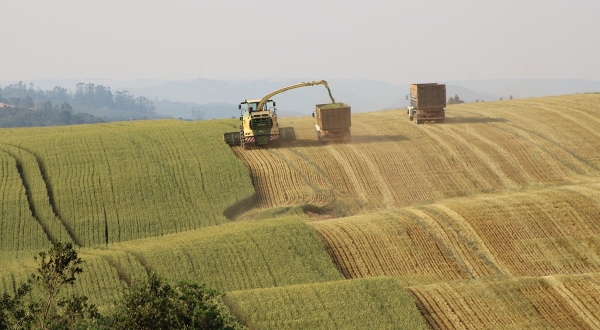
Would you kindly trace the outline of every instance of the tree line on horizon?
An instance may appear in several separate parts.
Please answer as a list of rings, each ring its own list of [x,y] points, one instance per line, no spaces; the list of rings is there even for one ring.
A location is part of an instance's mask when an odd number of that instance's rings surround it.
[[[81,82],[77,84],[75,92],[72,92],[63,87],[56,86],[51,90],[44,91],[30,83],[28,86],[21,81],[18,83],[9,85],[4,88],[0,87],[0,102],[9,104],[25,108],[40,108],[39,104],[49,101],[56,103],[68,103],[72,108],[76,108],[81,105],[97,108],[106,108],[114,110],[120,110],[138,112],[146,114],[155,114],[155,109],[154,103],[149,99],[143,96],[136,97],[130,94],[127,90],[112,92],[110,87],[88,83],[86,84]]]
[[[73,113],[68,103],[63,103],[60,107],[56,104],[53,108],[50,101],[47,100],[46,107],[38,110],[14,106],[4,106],[0,107],[0,128],[28,127],[61,126],[68,125],[102,123],[106,120],[87,113]]]
[[[102,118],[92,115],[96,110],[107,109],[119,112],[126,110],[129,114],[133,113],[133,118],[144,118],[149,115],[153,115],[157,112],[154,103],[146,97],[130,95],[127,90],[112,92],[110,87],[88,83],[77,83],[75,92],[70,91],[63,87],[56,86],[51,90],[42,90],[31,83],[27,85],[21,81],[0,89],[0,127],[32,127],[99,123],[109,121],[106,117]]]

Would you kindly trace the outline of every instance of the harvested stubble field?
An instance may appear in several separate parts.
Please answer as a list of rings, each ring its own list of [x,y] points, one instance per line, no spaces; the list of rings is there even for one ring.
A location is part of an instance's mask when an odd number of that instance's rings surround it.
[[[558,274],[600,273],[600,182],[583,184],[482,196],[470,198],[456,198],[437,203],[391,210],[379,213],[313,222],[312,225],[323,238],[343,274],[350,279],[371,276],[396,276],[407,286],[462,279],[474,279],[493,276],[542,276]]]
[[[600,233],[600,94],[575,95],[448,106],[446,125],[414,125],[402,110],[353,114],[352,143],[319,145],[313,130],[313,118],[280,118],[281,126],[294,126],[298,140],[280,148],[245,150],[222,143],[221,133],[237,128],[235,120],[193,122],[145,121],[49,128],[0,130],[0,285],[9,292],[32,268],[31,256],[56,241],[74,241],[86,261],[86,272],[74,290],[90,295],[93,301],[105,307],[151,269],[170,279],[198,280],[231,293],[226,302],[252,329],[320,327],[325,328],[411,328],[423,321],[433,328],[599,328]],[[416,308],[420,313],[401,320],[398,312]],[[350,314],[373,316],[351,319]]]
[[[403,207],[452,197],[504,191],[517,191],[530,188],[580,182],[599,175],[600,163],[600,115],[599,96],[593,94],[449,106],[447,125],[413,125],[400,110],[353,114],[352,143],[320,146],[313,131],[312,118],[283,118],[282,125],[295,127],[298,141],[283,148],[247,151],[234,147],[235,154],[248,165],[257,193],[255,203],[248,209],[259,209],[307,203],[322,207],[344,203],[355,213],[363,213],[388,208]]]
[[[600,273],[573,275],[558,275],[539,277],[515,277],[449,282],[444,282],[422,286],[411,287],[410,290],[417,299],[419,307],[430,326],[437,329],[600,329]]]

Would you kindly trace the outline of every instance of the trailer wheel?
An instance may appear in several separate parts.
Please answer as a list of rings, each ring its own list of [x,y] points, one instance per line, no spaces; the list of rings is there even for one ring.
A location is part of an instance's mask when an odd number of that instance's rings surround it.
[[[317,141],[318,140],[320,144],[323,144],[323,141],[321,136],[321,132],[319,131],[316,132],[317,137]]]

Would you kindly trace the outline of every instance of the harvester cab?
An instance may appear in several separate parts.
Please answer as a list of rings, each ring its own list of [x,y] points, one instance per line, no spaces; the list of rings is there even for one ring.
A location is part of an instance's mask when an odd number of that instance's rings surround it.
[[[276,111],[276,107],[275,109],[276,103],[272,100],[268,100],[262,105],[262,109],[259,110],[258,107],[260,103],[261,99],[256,99],[258,100],[246,100],[240,103],[238,107],[239,110],[243,110],[249,113],[255,112],[258,111],[271,111],[275,113]],[[246,105],[246,109],[242,109],[242,105]]]
[[[270,144],[278,144],[282,141],[295,141],[296,137],[295,132],[293,127],[279,127],[277,120],[276,105],[270,98],[280,93],[296,88],[320,85],[325,85],[331,98],[331,93],[325,80],[320,81],[305,82],[285,87],[270,93],[261,99],[257,100],[246,100],[240,103],[238,108],[241,112],[240,117],[241,124],[238,132],[232,132],[224,133],[223,140],[231,146],[239,145],[245,148],[250,148],[254,146],[266,146]]]

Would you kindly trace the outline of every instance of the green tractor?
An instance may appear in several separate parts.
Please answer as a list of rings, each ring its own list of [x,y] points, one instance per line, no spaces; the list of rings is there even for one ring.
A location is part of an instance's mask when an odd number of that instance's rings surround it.
[[[326,81],[322,80],[321,81],[305,82],[280,89],[273,92],[260,99],[254,100],[246,100],[240,103],[238,107],[243,113],[240,117],[241,122],[239,131],[224,133],[223,140],[231,146],[241,146],[247,149],[258,146],[262,147],[270,145],[278,145],[283,141],[295,141],[296,137],[295,132],[293,127],[279,127],[277,119],[276,103],[270,99],[274,95],[296,88],[323,84],[327,88],[330,97],[333,103],[334,101]]]

